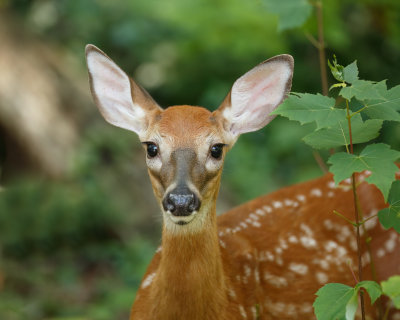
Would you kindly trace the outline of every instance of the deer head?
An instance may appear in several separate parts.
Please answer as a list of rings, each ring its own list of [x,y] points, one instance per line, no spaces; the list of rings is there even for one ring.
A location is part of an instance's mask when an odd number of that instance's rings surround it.
[[[258,65],[237,80],[219,108],[213,112],[201,107],[181,106],[174,106],[163,109],[152,99],[150,95],[125,73],[105,54],[93,45],[87,45],[86,54],[92,95],[105,120],[116,126],[135,132],[144,146],[149,174],[155,195],[162,209],[165,229],[174,232],[195,232],[206,227],[215,212],[215,204],[225,155],[227,150],[233,145],[240,134],[257,130],[263,127],[273,119],[269,114],[282,102],[290,89],[293,69],[293,58],[288,55],[276,56]]]

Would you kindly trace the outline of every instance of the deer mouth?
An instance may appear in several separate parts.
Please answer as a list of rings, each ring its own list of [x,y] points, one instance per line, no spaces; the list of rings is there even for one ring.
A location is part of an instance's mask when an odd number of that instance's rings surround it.
[[[167,219],[176,225],[180,226],[184,226],[187,225],[193,221],[196,217],[197,211],[192,212],[192,214],[187,216],[177,216],[168,211],[165,212]]]

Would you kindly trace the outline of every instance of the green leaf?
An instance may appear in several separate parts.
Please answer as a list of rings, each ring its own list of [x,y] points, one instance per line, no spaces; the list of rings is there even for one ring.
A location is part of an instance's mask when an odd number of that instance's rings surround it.
[[[392,227],[400,234],[400,181],[395,181],[392,185],[389,195],[388,199],[389,207],[381,210],[378,213],[378,217],[380,222],[385,229],[388,229]]]
[[[355,289],[349,286],[343,284],[337,283],[328,283],[321,288],[316,293],[317,297],[313,305],[316,317],[319,320],[345,319],[346,309],[348,304],[353,297],[356,291]],[[350,308],[354,305],[352,304],[348,307]]]
[[[306,93],[296,93],[291,95],[275,110],[271,114],[279,115],[287,117],[291,120],[299,121],[302,124],[313,122],[315,121],[318,129],[325,127],[329,127],[337,124],[338,122],[346,117],[346,111],[343,109],[335,108],[335,99],[324,96],[319,94],[315,95]]]
[[[344,67],[341,65],[337,63],[337,60],[335,55],[334,54],[334,59],[332,60],[332,64],[328,59],[328,65],[334,78],[338,81],[340,82],[344,82]]]
[[[382,94],[386,89],[386,80],[376,83],[371,81],[361,80],[354,80],[352,85],[341,89],[339,93],[344,99],[350,100],[354,97],[357,99],[362,101],[367,100],[385,100]]]
[[[317,149],[326,149],[349,145],[350,141],[349,136],[348,120],[346,119],[340,121],[334,126],[330,128],[324,128],[314,132],[304,137],[303,140],[309,145]],[[368,120],[363,122],[360,114],[355,114],[351,119],[353,142],[355,144],[367,142],[377,137],[382,126],[383,120]]]
[[[343,75],[344,81],[351,84],[357,80],[358,80],[358,70],[357,63],[355,60],[354,62],[347,66],[343,69]]]
[[[278,31],[282,31],[287,29],[299,27],[303,25],[310,15],[312,11],[312,7],[307,0],[262,0],[266,6],[268,11],[277,15],[279,20],[278,25]]]
[[[327,160],[331,165],[330,170],[334,175],[334,179],[336,184],[349,177],[355,172],[360,172],[366,170],[371,171],[371,175],[365,180],[369,183],[375,184],[381,191],[386,201],[392,183],[395,179],[395,174],[398,170],[398,168],[394,163],[400,156],[400,152],[392,149],[386,144],[379,143],[369,145],[358,155],[354,155],[342,152],[333,155]]]
[[[381,89],[380,93],[383,98],[379,99],[368,100],[366,103],[365,113],[371,118],[393,121],[400,121],[400,114],[397,112],[400,111],[400,84],[399,86],[394,87],[387,91],[385,87]]]
[[[370,281],[366,280],[368,281],[362,281],[358,283],[355,287],[358,291],[361,287],[363,288],[367,291],[371,299],[371,302],[372,304],[381,296],[382,292],[380,285],[374,281]]]
[[[352,297],[350,299],[346,305],[345,315],[345,319],[348,320],[352,320],[356,317],[355,316],[358,306],[358,291],[354,290]]]
[[[394,304],[397,309],[400,309],[400,275],[390,277],[387,281],[382,281],[381,283],[383,294],[384,294],[390,297]]]

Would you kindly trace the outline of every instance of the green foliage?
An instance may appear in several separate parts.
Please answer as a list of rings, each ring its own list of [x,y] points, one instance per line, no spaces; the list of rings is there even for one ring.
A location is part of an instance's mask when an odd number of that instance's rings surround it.
[[[318,320],[345,319],[345,314],[348,307],[349,302],[351,301],[355,291],[355,289],[349,286],[343,284],[337,283],[329,283],[319,289],[316,293],[317,297],[313,305],[315,312],[315,314]],[[352,307],[353,303],[350,303],[350,307]]]
[[[358,68],[356,62],[344,67],[338,64],[335,56],[333,62],[329,66],[334,77],[338,82],[330,88],[340,88],[339,99],[344,99],[345,107],[340,106],[335,99],[318,95],[296,93],[292,95],[280,106],[273,113],[285,116],[302,124],[316,122],[316,130],[303,138],[306,143],[318,149],[346,146],[346,152],[337,152],[330,157],[328,162],[336,184],[358,172],[367,170],[371,173],[365,180],[370,183],[375,184],[383,194],[385,201],[389,199],[389,208],[379,212],[379,218],[382,224],[386,229],[392,227],[400,233],[400,216],[399,212],[400,194],[400,182],[394,182],[396,173],[399,169],[393,162],[400,158],[400,152],[392,149],[386,144],[381,143],[369,144],[358,154],[353,154],[353,145],[368,142],[378,137],[384,120],[399,121],[400,117],[398,103],[400,98],[398,86],[387,91],[386,81],[376,82],[360,80]],[[361,281],[353,288],[343,284],[333,283],[328,284],[318,290],[314,306],[315,314],[318,320],[344,319],[353,320],[358,306],[358,297],[360,288],[364,288],[369,293],[372,304],[382,293],[382,288],[374,281]],[[396,301],[399,293],[398,288],[390,297]],[[394,288],[392,284],[386,287]]]
[[[353,320],[358,306],[358,293],[361,288],[364,288],[370,296],[372,304],[381,296],[382,292],[381,287],[375,281],[361,281],[354,288],[340,283],[331,283],[327,284],[321,288],[316,293],[317,297],[313,305],[318,320],[330,320],[334,319],[339,320],[345,319],[346,320]]]
[[[338,64],[335,57],[332,63],[329,63],[332,73],[342,88],[338,94],[346,100],[346,110],[336,105],[335,99],[318,95],[306,94],[298,94],[292,95],[280,106],[275,110],[274,114],[278,114],[300,122],[302,124],[312,122],[317,124],[315,131],[304,138],[306,143],[317,149],[345,146],[348,153],[339,152],[331,156],[328,161],[331,165],[330,171],[334,174],[336,184],[349,177],[355,172],[367,170],[371,171],[371,176],[367,178],[367,182],[375,184],[381,191],[386,201],[398,168],[393,162],[400,158],[400,152],[391,149],[387,144],[375,144],[365,147],[359,155],[350,154],[348,147],[350,143],[355,144],[368,142],[377,137],[382,126],[383,120],[399,120],[400,116],[396,102],[400,99],[400,85],[387,91],[386,80],[377,83],[358,79],[358,68],[355,61],[345,68]],[[351,110],[348,102],[353,99],[358,100],[352,105],[357,106],[355,110]],[[362,114],[370,118],[370,120],[363,120]],[[346,82],[351,83],[351,86],[347,86]]]
[[[325,128],[311,133],[303,138],[303,139],[307,144],[316,149],[328,149],[343,146],[348,146],[350,143],[350,138],[347,118],[339,121],[337,126]],[[382,126],[383,122],[382,120],[373,119],[367,120],[364,122],[360,114],[355,114],[351,120],[353,140],[352,139],[353,144],[367,142],[379,136],[379,132]]]
[[[385,200],[387,200],[390,188],[395,179],[395,175],[399,168],[393,162],[400,157],[400,152],[393,150],[386,144],[371,144],[364,148],[364,150],[358,155],[342,152],[336,153],[330,157],[328,161],[331,165],[330,170],[334,175],[335,182],[338,183],[351,176],[355,172],[361,172],[365,170],[371,171],[371,175],[365,179],[368,182],[374,184],[379,188],[384,196]]]
[[[383,281],[381,282],[382,290],[383,294],[387,295],[393,302],[395,307],[400,310],[400,276],[391,276],[387,281]]]
[[[293,93],[275,110],[271,114],[284,116],[292,120],[298,121],[302,124],[314,122],[317,124],[317,129],[334,126],[346,116],[346,111],[343,109],[335,108],[335,99],[324,96],[319,94],[315,95],[307,93]]]
[[[381,210],[378,214],[378,217],[380,222],[384,228],[388,229],[393,227],[399,234],[400,232],[400,181],[395,181],[392,186],[388,199],[389,207]]]
[[[334,78],[338,81],[340,82],[344,82],[344,67],[341,65],[337,63],[337,59],[335,55],[334,54],[334,59],[332,60],[332,64],[328,59],[328,65]]]
[[[283,1],[279,0],[262,0],[268,11],[277,15],[278,17],[278,31],[281,31],[302,26],[309,17],[312,11],[312,7],[308,0],[287,0]]]

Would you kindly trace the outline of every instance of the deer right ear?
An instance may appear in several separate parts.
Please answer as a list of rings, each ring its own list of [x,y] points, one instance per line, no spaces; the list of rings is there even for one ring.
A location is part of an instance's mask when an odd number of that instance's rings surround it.
[[[103,52],[95,46],[88,44],[85,49],[91,92],[95,102],[105,120],[114,125],[134,132],[140,135],[147,129],[149,122],[150,115],[157,111],[162,110],[150,96],[147,92],[138,85],[131,79]]]
[[[241,134],[261,129],[275,117],[269,115],[285,98],[290,90],[291,86],[294,63],[293,58],[289,55],[279,55],[268,60],[260,64],[235,81],[231,90],[220,107],[216,110],[214,114],[222,123],[225,130],[234,140]]]

